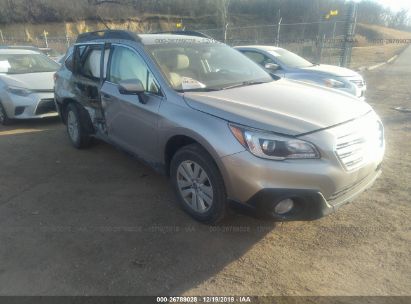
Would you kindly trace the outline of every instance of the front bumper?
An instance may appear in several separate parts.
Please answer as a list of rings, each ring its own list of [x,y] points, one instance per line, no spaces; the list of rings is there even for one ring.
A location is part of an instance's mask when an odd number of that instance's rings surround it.
[[[257,209],[262,213],[278,220],[315,220],[327,215],[335,211],[341,206],[354,200],[357,196],[370,187],[381,174],[381,170],[377,168],[377,170],[359,182],[355,183],[340,193],[338,193],[333,197],[331,197],[327,200],[320,191],[305,189],[262,189],[247,201],[247,205],[251,206]],[[283,215],[277,214],[273,212],[273,208],[277,202],[291,198],[294,202],[294,207],[290,212]]]
[[[14,119],[32,119],[50,117],[54,117],[58,115],[55,104],[54,99],[54,93],[50,92],[45,92],[43,93],[33,93],[27,96],[20,96],[12,94],[8,94],[2,101],[4,107],[6,111],[9,118]]]
[[[230,200],[242,203],[255,208],[273,218],[284,220],[311,220],[319,218],[333,212],[346,203],[351,201],[372,185],[381,173],[380,165],[382,158],[370,163],[355,171],[351,172],[345,171],[338,162],[328,159],[269,161],[255,157],[247,151],[239,153],[222,158],[226,174],[225,178],[228,196]],[[294,199],[295,207],[291,212],[283,215],[274,214],[273,209],[277,203],[288,198]]]

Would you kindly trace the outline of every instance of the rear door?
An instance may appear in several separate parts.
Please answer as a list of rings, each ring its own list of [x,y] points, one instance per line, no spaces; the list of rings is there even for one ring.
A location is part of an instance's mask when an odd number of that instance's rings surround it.
[[[148,162],[158,160],[159,153],[157,148],[158,142],[158,114],[160,105],[163,101],[163,96],[159,87],[158,83],[154,78],[146,63],[136,50],[125,46],[117,45],[111,47],[107,76],[102,86],[101,93],[101,98],[107,129],[107,133],[110,140],[139,156]],[[145,92],[142,96],[122,94],[119,89],[119,83],[124,80],[138,80],[144,84]]]

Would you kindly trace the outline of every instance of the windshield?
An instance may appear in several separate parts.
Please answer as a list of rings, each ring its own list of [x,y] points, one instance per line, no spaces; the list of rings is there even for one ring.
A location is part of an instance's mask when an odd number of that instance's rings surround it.
[[[42,54],[0,54],[0,73],[13,74],[39,73],[44,72],[53,72],[58,70],[59,65],[53,61]]]
[[[227,89],[231,87],[274,81],[261,67],[260,67],[241,53],[221,43],[211,43],[169,44],[158,44],[145,46],[148,50],[173,88],[178,91],[202,91]]]
[[[278,49],[270,51],[267,52],[274,56],[279,63],[292,68],[299,68],[310,67],[314,64],[296,54],[291,52],[284,49]]]

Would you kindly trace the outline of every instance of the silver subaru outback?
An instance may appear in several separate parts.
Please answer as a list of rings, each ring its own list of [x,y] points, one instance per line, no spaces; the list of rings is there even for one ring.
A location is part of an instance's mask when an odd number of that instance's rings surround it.
[[[260,67],[241,53],[223,44],[190,32],[186,34],[151,34],[139,35],[124,31],[103,31],[82,34],[56,75],[55,95],[58,111],[67,128],[68,137],[76,148],[88,147],[93,137],[106,141],[134,155],[157,170],[169,176],[182,208],[194,218],[203,222],[214,223],[224,218],[229,202],[236,202],[254,209],[260,214],[279,220],[310,220],[319,218],[334,211],[372,185],[381,172],[380,168],[384,153],[384,132],[380,119],[368,104],[346,94],[331,89],[284,79],[274,80]]]

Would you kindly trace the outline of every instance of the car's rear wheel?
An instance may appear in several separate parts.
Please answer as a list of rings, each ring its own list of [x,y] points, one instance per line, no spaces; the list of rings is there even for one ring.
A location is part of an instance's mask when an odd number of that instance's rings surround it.
[[[91,137],[92,133],[92,127],[90,119],[86,116],[88,115],[82,107],[74,103],[70,103],[67,107],[66,113],[66,117],[67,131],[69,138],[74,147],[80,149],[89,147],[91,143],[92,139]]]
[[[179,149],[172,159],[170,168],[171,180],[176,194],[183,209],[194,218],[199,221],[212,224],[217,222],[224,218],[227,207],[226,193],[223,179],[218,169],[211,156],[198,144],[192,144]]]
[[[0,125],[7,125],[11,123],[11,121],[6,112],[2,104],[0,102]]]

